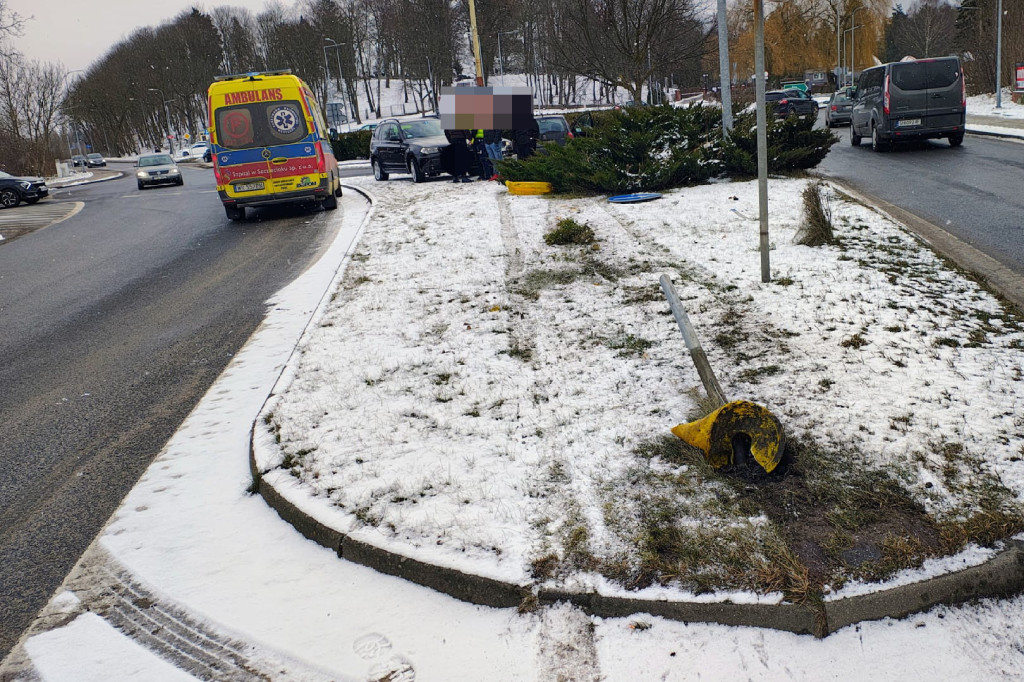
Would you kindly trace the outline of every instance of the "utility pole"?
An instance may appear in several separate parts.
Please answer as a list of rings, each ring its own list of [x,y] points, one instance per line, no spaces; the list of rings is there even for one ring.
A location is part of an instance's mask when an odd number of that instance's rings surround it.
[[[726,139],[733,126],[731,91],[731,81],[729,67],[728,34],[726,7],[726,0],[718,0],[718,30],[720,85],[720,92],[723,120],[723,134]]]
[[[997,34],[996,57],[996,71],[995,75],[996,97],[996,108],[1001,108],[1001,47],[1002,17],[1003,13],[1002,8],[1002,0],[998,0],[997,9]]]
[[[854,77],[856,72],[855,51],[855,27],[855,15],[857,10],[864,9],[864,6],[858,6],[851,11],[851,65],[851,85],[855,83]]]
[[[476,85],[481,87],[484,86],[483,72],[480,43],[478,34],[474,0],[469,0],[469,8],[471,28],[471,38],[475,61],[476,75]]]
[[[769,234],[768,217],[767,177],[768,162],[766,109],[765,100],[766,82],[764,47],[764,17],[763,0],[754,0],[755,28],[755,74],[758,180],[761,269],[761,281],[765,283],[770,282]]]

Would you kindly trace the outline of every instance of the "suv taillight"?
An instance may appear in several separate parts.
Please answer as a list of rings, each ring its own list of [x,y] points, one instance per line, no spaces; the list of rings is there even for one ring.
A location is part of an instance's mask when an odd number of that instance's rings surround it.
[[[966,108],[966,86],[965,77],[961,73],[962,95],[962,106]]]
[[[831,111],[837,111],[837,105],[833,104],[830,106]]]
[[[890,92],[889,94],[890,76],[887,74],[884,86],[884,113],[889,116],[890,110]]]

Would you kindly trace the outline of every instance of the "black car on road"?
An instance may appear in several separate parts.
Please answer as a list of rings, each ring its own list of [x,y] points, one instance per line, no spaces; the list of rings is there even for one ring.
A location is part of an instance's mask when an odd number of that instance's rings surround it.
[[[105,167],[107,164],[104,157],[98,153],[91,153],[86,156],[86,167]]]
[[[0,205],[4,208],[13,208],[22,202],[33,204],[49,195],[45,181],[40,178],[13,176],[0,170]]]
[[[774,90],[765,93],[765,102],[770,106],[774,106],[775,115],[781,118],[785,118],[791,115],[817,117],[818,105],[808,94],[793,90]]]
[[[377,125],[370,142],[370,161],[375,179],[379,181],[387,180],[392,172],[411,173],[414,182],[422,182],[443,172],[441,161],[442,150],[449,145],[439,118],[428,117],[411,120],[385,119]]]

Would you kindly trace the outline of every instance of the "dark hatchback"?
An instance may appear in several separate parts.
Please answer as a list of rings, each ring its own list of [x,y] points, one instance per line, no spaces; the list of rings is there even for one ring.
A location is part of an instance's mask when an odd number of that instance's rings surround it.
[[[379,181],[387,180],[391,172],[410,173],[415,183],[442,174],[441,153],[449,144],[439,118],[429,117],[420,119],[400,121],[396,119],[386,119],[377,125],[370,142],[370,161],[375,179]]]
[[[774,106],[775,115],[781,118],[785,118],[791,115],[800,116],[817,116],[818,108],[817,104],[812,98],[800,96],[793,92],[785,90],[766,91],[765,96],[766,105]]]
[[[0,170],[0,205],[4,208],[12,208],[23,202],[33,204],[48,196],[49,192],[44,180],[40,178],[13,176]]]
[[[573,139],[573,134],[565,117],[561,115],[545,115],[535,117],[538,123],[540,136],[539,141],[544,142],[552,141],[561,146],[566,145],[569,139]]]
[[[832,95],[826,109],[825,123],[829,128],[844,124],[849,124],[851,120],[853,101],[850,95],[852,88],[846,87],[838,90]]]

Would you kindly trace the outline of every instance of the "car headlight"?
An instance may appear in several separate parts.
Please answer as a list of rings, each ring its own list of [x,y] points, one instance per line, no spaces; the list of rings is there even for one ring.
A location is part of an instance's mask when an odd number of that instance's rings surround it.
[[[435,154],[439,152],[439,147],[421,147],[421,154]]]
[[[178,174],[180,173],[179,169],[175,168],[171,168],[168,172],[168,174],[175,175],[173,174]]]
[[[142,178],[148,178],[149,176],[149,172],[141,170],[137,172],[137,177]]]
[[[21,188],[25,190],[29,190],[32,186],[30,182],[24,181],[22,181],[18,183]]]

